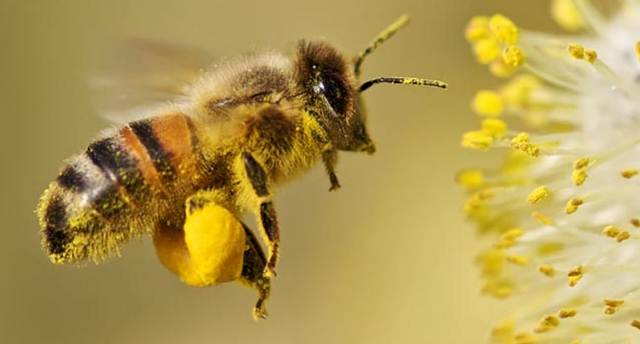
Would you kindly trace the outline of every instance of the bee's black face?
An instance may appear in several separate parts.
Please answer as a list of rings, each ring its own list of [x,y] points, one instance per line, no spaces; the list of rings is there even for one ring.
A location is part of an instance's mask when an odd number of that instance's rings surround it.
[[[334,48],[323,42],[301,42],[299,46],[296,69],[298,83],[301,87],[304,94],[308,97],[309,109],[326,130],[335,148],[340,150],[373,152],[373,146],[367,134],[360,100],[352,65]]]

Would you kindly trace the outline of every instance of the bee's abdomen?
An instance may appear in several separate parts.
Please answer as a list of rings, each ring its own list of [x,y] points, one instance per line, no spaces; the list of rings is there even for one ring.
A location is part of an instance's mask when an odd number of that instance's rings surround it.
[[[177,114],[133,122],[117,131],[114,135],[95,141],[80,155],[64,168],[42,197],[38,211],[43,237],[43,243],[53,261],[59,263],[76,262],[89,258],[98,261],[118,251],[119,247],[133,236],[149,232],[170,208],[187,197],[192,188],[190,182],[184,180],[184,176],[195,171],[196,161],[194,150],[196,146],[196,138],[190,118]]]

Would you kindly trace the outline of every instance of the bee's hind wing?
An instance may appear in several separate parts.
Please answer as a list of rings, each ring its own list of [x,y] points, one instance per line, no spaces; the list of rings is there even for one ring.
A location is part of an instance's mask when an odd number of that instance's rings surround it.
[[[99,61],[94,73],[89,77],[89,85],[92,105],[101,116],[114,123],[122,123],[146,117],[153,109],[168,103],[179,103],[183,101],[191,85],[206,69],[213,60],[209,54],[195,48],[173,45],[157,41],[145,39],[130,39],[116,45],[115,57],[106,61]]]

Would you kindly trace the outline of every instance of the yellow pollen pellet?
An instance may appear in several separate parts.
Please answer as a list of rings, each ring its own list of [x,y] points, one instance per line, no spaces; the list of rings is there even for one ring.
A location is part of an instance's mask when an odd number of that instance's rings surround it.
[[[481,150],[488,150],[491,146],[494,140],[493,137],[489,136],[486,132],[482,131],[471,131],[464,134],[461,143],[463,147]]]
[[[614,238],[621,232],[620,229],[612,225],[609,225],[605,227],[604,228],[602,232],[602,233],[609,237]]]
[[[488,38],[491,34],[489,30],[489,18],[485,16],[474,16],[469,22],[466,28],[465,33],[465,38],[470,42],[479,41],[479,40]]]
[[[638,329],[640,329],[640,321],[638,320],[632,320],[630,324],[632,326]]]
[[[568,318],[576,316],[577,312],[575,309],[562,309],[558,312],[558,316],[562,319]]]
[[[581,158],[580,158],[574,161],[573,166],[574,169],[583,169],[587,167],[591,161],[589,158],[585,157]]]
[[[573,57],[577,59],[584,59],[585,50],[583,46],[579,44],[573,43],[574,44],[569,44],[568,49],[569,54]]]
[[[577,266],[570,270],[569,272],[567,276],[568,276],[568,282],[570,287],[574,286],[582,279],[583,275],[583,270],[582,266]]]
[[[506,257],[506,260],[511,263],[517,265],[523,266],[528,264],[528,260],[526,257],[522,256],[515,255],[511,255]]]
[[[551,5],[551,14],[553,19],[561,26],[565,29],[571,31],[575,31],[584,28],[585,24],[584,20],[580,12],[576,6],[573,0],[554,0]]]
[[[538,271],[542,273],[544,275],[548,277],[552,277],[554,276],[556,271],[552,266],[547,264],[542,264],[544,265],[539,266]]]
[[[523,65],[526,59],[525,55],[521,48],[515,45],[511,45],[503,50],[502,57],[503,61],[508,65],[514,67],[519,67]]]
[[[586,180],[588,176],[588,175],[585,169],[574,169],[572,173],[572,180],[574,184],[574,185],[579,186],[583,185]]]
[[[530,204],[535,204],[549,197],[550,196],[550,192],[548,188],[547,187],[543,185],[544,186],[540,186],[535,189],[528,195],[527,200]]]
[[[632,218],[630,221],[631,224],[636,227],[640,227],[640,219],[636,218]]]
[[[481,90],[476,93],[472,102],[472,108],[474,112],[481,115],[494,117],[502,114],[504,107],[503,101],[501,96],[497,92],[489,90]]]
[[[622,231],[624,232],[619,233],[615,238],[616,241],[620,243],[630,238],[630,233],[626,231]]]
[[[626,169],[622,171],[621,172],[621,176],[627,179],[633,178],[633,177],[637,175],[639,171],[636,169]]]
[[[565,213],[567,214],[571,214],[575,213],[578,209],[584,202],[582,199],[578,198],[571,198],[567,203],[565,209]]]
[[[536,211],[535,211],[531,213],[531,216],[542,224],[545,225],[551,225],[554,223],[553,219],[545,215],[540,212]]]
[[[501,43],[510,45],[518,43],[518,29],[516,25],[508,18],[500,14],[496,14],[491,17],[489,21],[489,28],[495,36]]]

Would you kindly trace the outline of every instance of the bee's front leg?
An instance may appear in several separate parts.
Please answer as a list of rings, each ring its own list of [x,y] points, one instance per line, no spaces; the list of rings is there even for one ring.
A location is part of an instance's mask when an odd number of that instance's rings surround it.
[[[255,159],[250,153],[245,152],[242,157],[245,171],[257,198],[259,203],[257,211],[259,219],[258,224],[267,242],[269,251],[265,268],[263,273],[265,277],[270,277],[274,275],[279,253],[279,228],[275,209],[273,204],[265,170]]]
[[[337,163],[337,151],[332,147],[325,149],[322,154],[322,158],[325,168],[330,180],[330,187],[329,191],[333,191],[339,189],[341,186],[339,182],[338,178],[335,172],[335,167]]]

